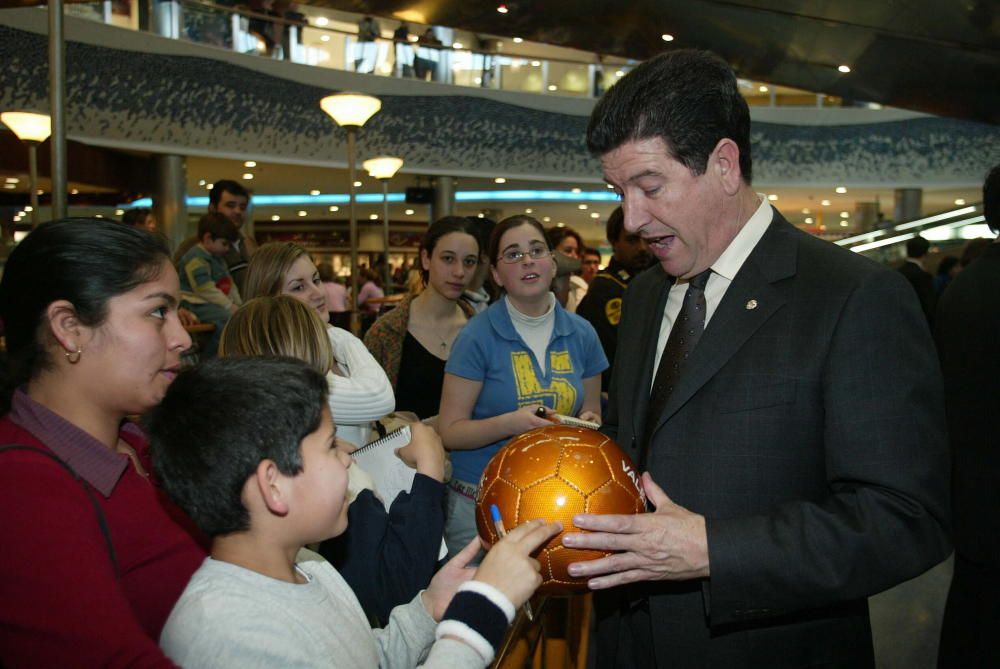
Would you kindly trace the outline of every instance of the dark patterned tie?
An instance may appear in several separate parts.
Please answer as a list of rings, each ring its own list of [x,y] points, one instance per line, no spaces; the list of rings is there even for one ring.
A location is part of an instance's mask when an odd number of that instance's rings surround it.
[[[712,269],[708,269],[692,278],[689,283],[680,311],[672,326],[660,360],[651,391],[642,443],[640,462],[640,471],[645,468],[649,440],[673,390],[682,374],[687,360],[695,348],[704,330],[706,311],[705,288]]]

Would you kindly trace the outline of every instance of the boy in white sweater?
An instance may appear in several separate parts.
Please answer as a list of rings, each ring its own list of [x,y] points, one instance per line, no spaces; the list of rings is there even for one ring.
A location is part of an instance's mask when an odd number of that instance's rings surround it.
[[[416,667],[485,667],[490,663],[516,608],[525,602],[542,580],[530,553],[561,530],[559,525],[537,521],[517,527],[493,547],[477,570],[466,566],[479,549],[478,539],[442,568],[426,589],[409,603],[395,608],[385,629],[371,630],[356,598],[334,568],[302,546],[343,533],[347,523],[347,480],[351,459],[334,446],[335,427],[328,408],[326,379],[298,360],[272,358],[213,360],[180,374],[150,418],[154,466],[169,494],[213,540],[211,554],[194,576],[167,621],[159,642],[168,655],[183,667]],[[415,426],[412,439],[438,439],[432,429]]]

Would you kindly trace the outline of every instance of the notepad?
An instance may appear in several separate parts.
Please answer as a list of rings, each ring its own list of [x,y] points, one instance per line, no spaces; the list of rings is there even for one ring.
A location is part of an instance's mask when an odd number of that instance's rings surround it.
[[[568,426],[598,430],[600,426],[598,423],[582,420],[578,418],[567,416],[560,414],[550,414],[547,418]]]
[[[410,426],[404,426],[356,450],[353,454],[356,462],[374,478],[376,492],[388,509],[399,493],[410,491],[416,472],[395,454],[395,450],[408,444],[411,438]]]

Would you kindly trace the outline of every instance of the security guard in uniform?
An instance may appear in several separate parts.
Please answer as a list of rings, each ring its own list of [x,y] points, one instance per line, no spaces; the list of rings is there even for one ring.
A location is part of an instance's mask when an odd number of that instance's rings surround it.
[[[613,256],[610,264],[593,279],[587,293],[577,308],[577,314],[590,322],[596,330],[607,358],[611,366],[602,375],[602,392],[608,391],[617,343],[617,328],[621,313],[622,296],[628,284],[634,276],[651,265],[653,259],[644,240],[638,235],[625,232],[622,208],[617,207],[606,222],[606,236],[613,248]]]

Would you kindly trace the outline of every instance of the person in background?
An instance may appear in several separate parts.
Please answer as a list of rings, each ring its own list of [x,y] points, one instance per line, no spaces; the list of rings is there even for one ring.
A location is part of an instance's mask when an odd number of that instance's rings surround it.
[[[355,60],[355,71],[359,73],[371,73],[375,71],[378,51],[376,40],[381,37],[381,30],[377,21],[370,15],[366,15],[358,22],[357,49]]]
[[[394,67],[395,75],[399,77],[412,78],[414,75],[414,60],[415,54],[414,49],[409,40],[409,26],[407,22],[402,22],[393,33],[394,53],[395,62]]]
[[[584,246],[581,236],[571,228],[563,226],[554,226],[547,229],[545,233],[549,245],[554,252],[561,253],[570,258],[577,260],[581,260],[581,253]],[[588,285],[578,274],[572,274],[568,280],[568,289],[565,307],[568,312],[575,313],[579,304],[587,293]]]
[[[898,270],[908,281],[917,295],[928,321],[932,320],[936,298],[933,285],[933,276],[923,267],[923,262],[930,248],[930,243],[918,235],[906,242],[906,258]]]
[[[979,238],[968,241],[963,250],[960,261],[960,266],[964,269],[970,266],[986,249],[991,248],[993,240],[986,238]]]
[[[122,223],[145,231],[151,233],[157,232],[157,221],[150,208],[137,207],[126,210],[122,217]]]
[[[585,246],[581,254],[581,269],[580,276],[588,286],[588,291],[590,285],[600,270],[601,256],[599,251],[593,248]]]
[[[191,669],[225,667],[408,667],[484,669],[492,660],[516,608],[526,601],[542,581],[538,563],[529,554],[561,530],[561,525],[534,521],[514,529],[494,547],[477,571],[466,567],[479,545],[478,538],[433,578],[426,590],[395,610],[385,629],[372,630],[354,594],[336,569],[304,546],[342,534],[350,522],[346,497],[351,459],[333,445],[336,426],[327,404],[328,387],[322,375],[299,360],[272,359],[218,359],[184,372],[151,417],[155,464],[167,490],[212,540],[211,556],[198,569],[169,617],[160,640],[163,648],[178,664]],[[438,440],[431,429],[414,432],[414,439]]]
[[[430,582],[436,568],[443,533],[444,471],[445,455],[438,439],[422,438],[419,427],[411,426],[414,436],[410,443],[399,450],[398,456],[417,472],[408,491],[383,503],[364,482],[367,475],[358,467],[352,467],[350,491],[350,526],[343,535],[321,543],[319,550],[342,574],[371,618],[384,624],[395,606],[408,602]],[[284,356],[304,361],[327,378],[332,390],[328,397],[332,414],[336,417],[338,402],[333,395],[335,358],[326,332],[327,326],[316,310],[290,296],[280,295],[276,297],[257,297],[247,302],[226,325],[220,344],[220,357],[251,357]],[[356,448],[338,437],[337,447],[351,454]]]
[[[577,313],[591,323],[597,332],[611,367],[602,374],[602,392],[608,392],[617,348],[617,329],[621,315],[622,298],[628,285],[638,273],[648,268],[653,259],[645,242],[640,235],[625,230],[622,208],[618,206],[606,221],[606,236],[612,247],[613,255],[608,267],[598,274],[589,286],[588,293],[578,306]]]
[[[493,287],[490,283],[490,271],[491,265],[488,253],[488,245],[493,230],[497,223],[490,218],[477,218],[471,219],[476,224],[477,236],[481,250],[479,263],[474,274],[461,298],[472,310],[476,314],[483,312],[492,303],[495,298]]]
[[[1000,459],[994,413],[1000,393],[1000,253],[1000,242],[995,238],[974,263],[957,275],[939,300],[934,326],[945,386],[945,402],[952,461],[952,505],[955,552],[954,571],[944,615],[937,665],[943,669],[1000,667],[1000,524]],[[992,232],[1000,236],[1000,164],[990,170],[983,187],[983,215]]]
[[[326,307],[329,313],[329,322],[334,325],[343,329],[349,328],[350,317],[348,305],[347,287],[335,276],[331,263],[322,263],[316,266],[326,295]]]
[[[178,320],[179,282],[164,241],[156,236],[103,219],[67,219],[41,224],[10,253],[0,285],[0,311],[6,342],[0,412],[0,537],[0,666],[13,667],[173,666],[155,644],[170,611],[205,554],[190,520],[164,496],[151,469],[145,434],[125,417],[145,413],[159,402],[180,368],[180,355],[192,342]]]
[[[539,416],[540,407],[546,416],[556,413],[600,423],[600,374],[608,365],[594,329],[581,318],[564,310],[549,289],[557,269],[542,226],[531,216],[513,216],[497,224],[488,247],[494,281],[506,292],[503,297],[469,322],[456,339],[446,366],[438,423],[444,446],[451,451],[453,475],[449,485],[445,538],[451,555],[457,554],[476,534],[475,503],[478,482],[488,461],[512,437],[534,428],[552,424],[548,418]]]
[[[229,253],[231,244],[238,238],[238,232],[231,220],[221,214],[210,212],[201,218],[198,225],[199,242],[178,260],[177,270],[180,276],[180,284],[185,307],[195,313],[201,321],[214,324],[216,328],[202,353],[206,357],[215,356],[218,346],[219,336],[224,325],[242,302],[239,290],[234,283],[223,258]]]
[[[940,297],[944,290],[961,270],[960,259],[954,256],[946,256],[940,260],[934,279],[933,286],[936,297]]]
[[[355,308],[359,311],[362,337],[371,326],[384,307],[380,300],[386,296],[382,285],[381,274],[377,271],[368,267],[362,268],[360,277],[361,283],[355,303]]]
[[[337,418],[339,437],[355,446],[362,446],[368,443],[374,421],[393,411],[395,402],[391,385],[385,373],[360,340],[348,331],[331,325],[326,330],[336,362],[329,379],[330,385],[331,410]],[[326,294],[318,271],[305,249],[291,242],[276,242],[263,245],[251,260],[247,275],[247,298],[266,296],[288,295],[313,308],[323,320],[327,318]]]
[[[231,220],[240,234],[231,246],[225,258],[228,269],[241,293],[244,293],[245,276],[249,260],[257,248],[256,242],[243,232],[250,199],[249,191],[236,181],[222,180],[215,182],[209,192],[208,213],[221,213]],[[174,254],[174,265],[200,240],[196,235],[181,243]]]
[[[415,297],[407,295],[398,306],[377,320],[365,335],[364,344],[385,370],[394,388],[397,411],[411,411],[423,420],[436,417],[439,408],[446,364],[456,337],[472,315],[471,309],[460,299],[478,267],[480,252],[476,223],[466,217],[450,216],[438,220],[430,226],[420,244],[420,259],[425,288]]]

